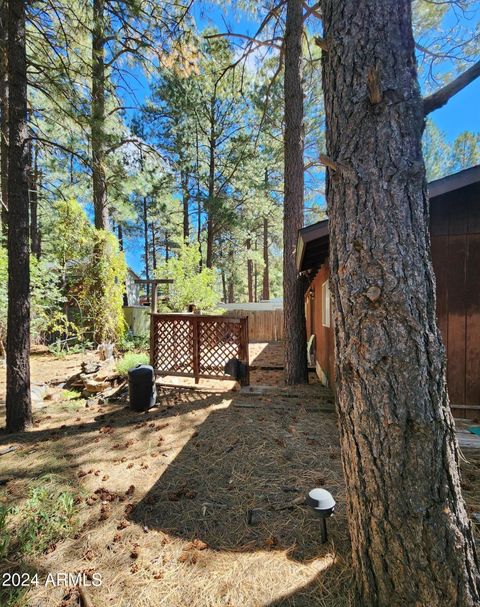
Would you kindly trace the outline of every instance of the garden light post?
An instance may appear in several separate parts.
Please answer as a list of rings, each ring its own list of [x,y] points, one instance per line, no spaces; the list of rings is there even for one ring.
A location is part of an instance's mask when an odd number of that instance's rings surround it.
[[[336,503],[332,495],[327,490],[320,488],[314,488],[309,493],[306,499],[306,503],[313,508],[314,512],[321,518],[321,541],[323,545],[327,540],[327,528],[326,519],[332,516]]]

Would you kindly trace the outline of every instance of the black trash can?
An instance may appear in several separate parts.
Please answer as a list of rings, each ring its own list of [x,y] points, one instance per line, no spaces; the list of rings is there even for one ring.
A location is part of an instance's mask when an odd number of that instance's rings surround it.
[[[156,401],[156,394],[155,375],[153,367],[149,365],[140,365],[128,371],[129,387],[129,401],[131,409],[137,411],[146,411],[153,407]]]

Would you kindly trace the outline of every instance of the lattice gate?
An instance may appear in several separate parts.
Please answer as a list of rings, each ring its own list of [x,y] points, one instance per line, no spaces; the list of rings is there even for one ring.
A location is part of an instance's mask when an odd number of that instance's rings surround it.
[[[192,314],[151,314],[150,358],[157,375],[194,377],[197,384],[200,378],[231,379],[225,372],[225,366],[231,359],[237,359],[246,365],[246,376],[240,380],[243,385],[249,385],[248,330],[248,317],[236,318],[221,316],[212,316]]]

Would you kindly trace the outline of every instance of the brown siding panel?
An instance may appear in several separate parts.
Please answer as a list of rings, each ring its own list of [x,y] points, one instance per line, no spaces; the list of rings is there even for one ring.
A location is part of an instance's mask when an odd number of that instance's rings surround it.
[[[480,234],[469,234],[468,239],[466,281],[466,398],[465,402],[467,406],[476,406],[480,407]]]
[[[465,285],[466,235],[449,236],[448,251],[449,262],[446,269],[448,289],[448,309],[447,376],[451,405],[461,405],[465,403],[465,374],[466,370],[465,349],[466,326]]]

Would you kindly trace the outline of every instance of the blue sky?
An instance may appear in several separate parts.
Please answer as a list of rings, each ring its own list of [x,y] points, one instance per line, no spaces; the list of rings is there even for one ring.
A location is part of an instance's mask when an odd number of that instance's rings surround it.
[[[444,134],[447,140],[451,142],[463,131],[468,130],[476,132],[480,132],[480,78],[452,98],[446,106],[432,113],[431,118]],[[242,14],[236,18],[237,13],[226,11],[219,7],[208,2],[196,2],[193,6],[193,16],[200,30],[213,26],[222,32],[229,30],[248,35],[254,35],[258,27],[258,22]],[[127,261],[132,268],[140,274],[143,270],[143,264],[141,260],[142,250],[141,240],[134,239],[126,242],[126,253]],[[148,84],[145,78],[138,74],[130,82],[138,101],[142,102],[148,95]]]

